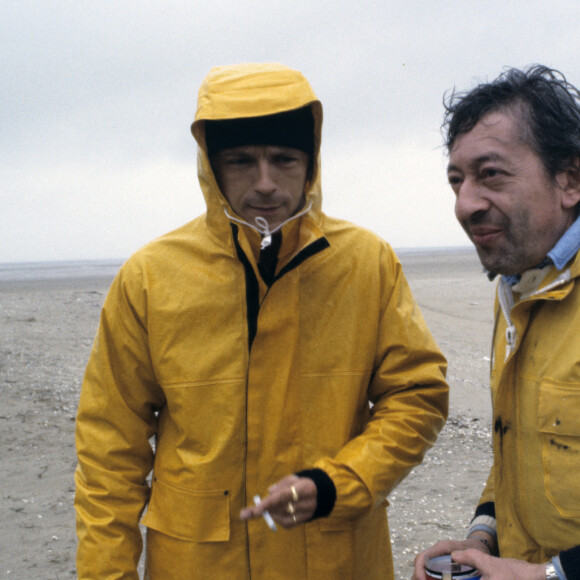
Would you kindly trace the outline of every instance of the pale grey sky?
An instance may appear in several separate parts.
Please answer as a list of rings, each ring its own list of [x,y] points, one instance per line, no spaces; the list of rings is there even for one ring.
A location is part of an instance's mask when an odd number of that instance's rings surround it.
[[[147,241],[192,219],[205,210],[196,175],[195,145],[188,129],[193,118],[198,87],[211,66],[241,62],[278,61],[304,72],[324,105],[322,185],[325,211],[371,228],[397,248],[469,245],[453,214],[453,198],[445,179],[446,158],[441,145],[442,95],[451,88],[466,89],[496,76],[506,67],[541,63],[561,70],[573,84],[580,84],[579,41],[580,4],[575,0],[548,3],[538,0],[360,0],[356,2],[340,0],[254,0],[62,1],[22,0],[5,4],[0,22],[0,101],[2,105],[0,137],[0,262],[125,258]]]

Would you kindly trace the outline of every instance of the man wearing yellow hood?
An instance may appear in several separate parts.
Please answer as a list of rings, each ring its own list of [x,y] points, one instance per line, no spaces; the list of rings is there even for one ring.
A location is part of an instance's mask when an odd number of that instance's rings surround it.
[[[200,88],[193,134],[198,144],[198,173],[208,212],[142,248],[123,265],[108,294],[82,387],[77,422],[77,566],[79,579],[136,579],[142,544],[139,522],[146,526],[146,577],[156,580],[211,579],[393,579],[393,569],[386,513],[387,495],[418,464],[445,422],[447,407],[446,363],[429,332],[408,287],[399,262],[389,245],[367,230],[322,214],[319,157],[323,108],[301,73],[276,64],[248,64],[212,69]]]

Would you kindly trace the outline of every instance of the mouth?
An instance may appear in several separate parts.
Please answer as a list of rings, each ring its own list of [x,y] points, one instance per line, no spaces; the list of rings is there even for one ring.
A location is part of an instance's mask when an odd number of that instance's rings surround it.
[[[497,227],[491,226],[474,226],[469,228],[470,237],[475,245],[480,246],[484,246],[488,245],[500,237],[502,233],[502,229]]]
[[[267,214],[274,213],[279,210],[281,206],[279,205],[275,205],[277,206],[250,206],[251,210],[256,213],[260,213]]]

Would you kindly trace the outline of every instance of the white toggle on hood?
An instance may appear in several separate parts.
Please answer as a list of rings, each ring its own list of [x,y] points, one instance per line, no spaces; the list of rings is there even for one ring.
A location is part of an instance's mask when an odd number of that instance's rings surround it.
[[[262,236],[261,249],[262,250],[270,246],[272,241],[272,235],[281,229],[283,226],[291,221],[296,219],[307,213],[312,208],[312,202],[310,201],[305,209],[292,216],[280,224],[272,230],[270,230],[268,221],[264,218],[260,216],[255,218],[256,225],[253,225],[246,221],[235,217],[230,214],[225,207],[223,208],[226,216],[232,221],[250,227]]]

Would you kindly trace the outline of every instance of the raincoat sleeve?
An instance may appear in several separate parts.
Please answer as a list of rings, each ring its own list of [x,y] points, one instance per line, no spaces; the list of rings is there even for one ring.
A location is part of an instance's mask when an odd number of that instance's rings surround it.
[[[489,476],[475,511],[474,517],[471,521],[466,537],[470,537],[473,532],[478,531],[483,531],[491,535],[494,539],[497,547],[497,522],[495,510],[494,477],[494,469],[492,465]]]
[[[76,425],[78,464],[75,476],[78,547],[77,568],[79,579],[138,579],[137,566],[142,547],[139,520],[148,499],[149,489],[146,478],[152,468],[153,452],[149,440],[156,428],[156,411],[164,402],[156,384],[149,355],[146,319],[146,293],[138,281],[128,279],[122,270],[114,281],[102,311],[100,325],[83,381]]]
[[[483,491],[478,505],[482,505],[488,503],[495,503],[494,482],[494,470],[493,465],[492,467]]]
[[[361,434],[348,442],[334,458],[323,458],[314,465],[325,471],[334,482],[338,495],[330,517],[350,519],[362,516],[374,506],[384,501],[388,495],[423,458],[426,450],[434,444],[438,433],[445,423],[448,410],[448,388],[445,378],[447,364],[428,329],[408,286],[400,263],[390,248],[386,244],[378,274],[381,278],[381,301],[374,369],[368,388],[368,398],[372,405],[371,416]]]

